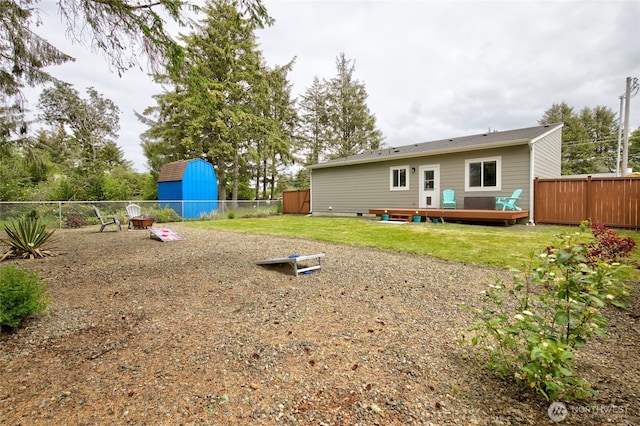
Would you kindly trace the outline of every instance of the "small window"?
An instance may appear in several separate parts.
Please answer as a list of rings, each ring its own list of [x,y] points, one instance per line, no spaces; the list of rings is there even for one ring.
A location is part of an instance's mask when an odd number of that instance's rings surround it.
[[[403,166],[399,167],[390,167],[390,190],[409,190],[409,175],[408,171],[410,166]]]
[[[435,170],[431,169],[428,169],[423,171],[424,175],[423,182],[424,180],[424,188],[422,188],[426,191],[434,190],[435,188]]]
[[[466,160],[465,163],[465,173],[466,191],[478,191],[501,190],[501,157],[492,157],[490,158],[486,158]]]

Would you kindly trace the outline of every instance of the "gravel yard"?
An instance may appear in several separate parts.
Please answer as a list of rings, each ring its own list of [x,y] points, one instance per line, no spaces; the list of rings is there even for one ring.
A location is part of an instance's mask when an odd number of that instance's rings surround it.
[[[0,336],[0,424],[15,425],[182,425],[554,425],[547,413],[548,403],[508,382],[500,381],[470,357],[469,348],[457,345],[458,333],[471,322],[459,304],[480,305],[483,291],[497,273],[508,280],[511,273],[420,256],[298,239],[195,229],[173,223],[170,228],[182,234],[186,240],[162,243],[149,238],[149,231],[97,232],[97,227],[56,231],[55,258],[6,261],[40,273],[48,283],[51,302],[49,315],[28,322],[22,330]],[[577,368],[601,394],[591,407],[581,403],[567,403],[569,412],[562,425],[640,425],[640,304],[637,297],[629,311],[608,310],[610,340],[590,342],[577,356]],[[325,252],[321,271],[295,277],[289,267],[262,267],[254,262],[272,257]]]

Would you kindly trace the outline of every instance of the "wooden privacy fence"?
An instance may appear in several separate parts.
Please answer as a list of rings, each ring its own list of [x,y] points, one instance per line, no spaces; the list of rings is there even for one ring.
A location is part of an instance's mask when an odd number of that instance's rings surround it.
[[[304,190],[298,190],[284,191],[282,195],[283,201],[283,212],[286,214],[310,214],[310,189]]]
[[[601,223],[609,227],[640,229],[640,223],[639,211],[640,205],[640,177],[592,177],[582,178],[534,179],[534,222],[543,224],[577,225],[587,219],[594,223]]]

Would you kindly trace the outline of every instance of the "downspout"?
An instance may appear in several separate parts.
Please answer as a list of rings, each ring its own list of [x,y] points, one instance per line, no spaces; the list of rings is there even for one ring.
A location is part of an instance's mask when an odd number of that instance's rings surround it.
[[[312,187],[313,187],[312,183],[313,169],[309,169],[309,214],[313,216],[313,197],[312,195],[313,191]]]
[[[535,225],[534,216],[534,183],[534,168],[535,160],[534,162],[535,154],[535,145],[533,141],[529,141],[530,149],[530,166],[529,164],[530,169],[529,188],[529,217],[528,224]]]

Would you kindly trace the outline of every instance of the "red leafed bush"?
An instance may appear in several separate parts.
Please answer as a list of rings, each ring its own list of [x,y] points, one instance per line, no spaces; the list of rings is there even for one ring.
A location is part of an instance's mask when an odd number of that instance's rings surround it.
[[[619,261],[621,257],[627,257],[636,246],[636,242],[629,237],[623,238],[615,232],[607,228],[602,224],[596,223],[591,225],[591,231],[596,241],[587,246],[587,257],[593,262],[600,260],[611,262]]]

